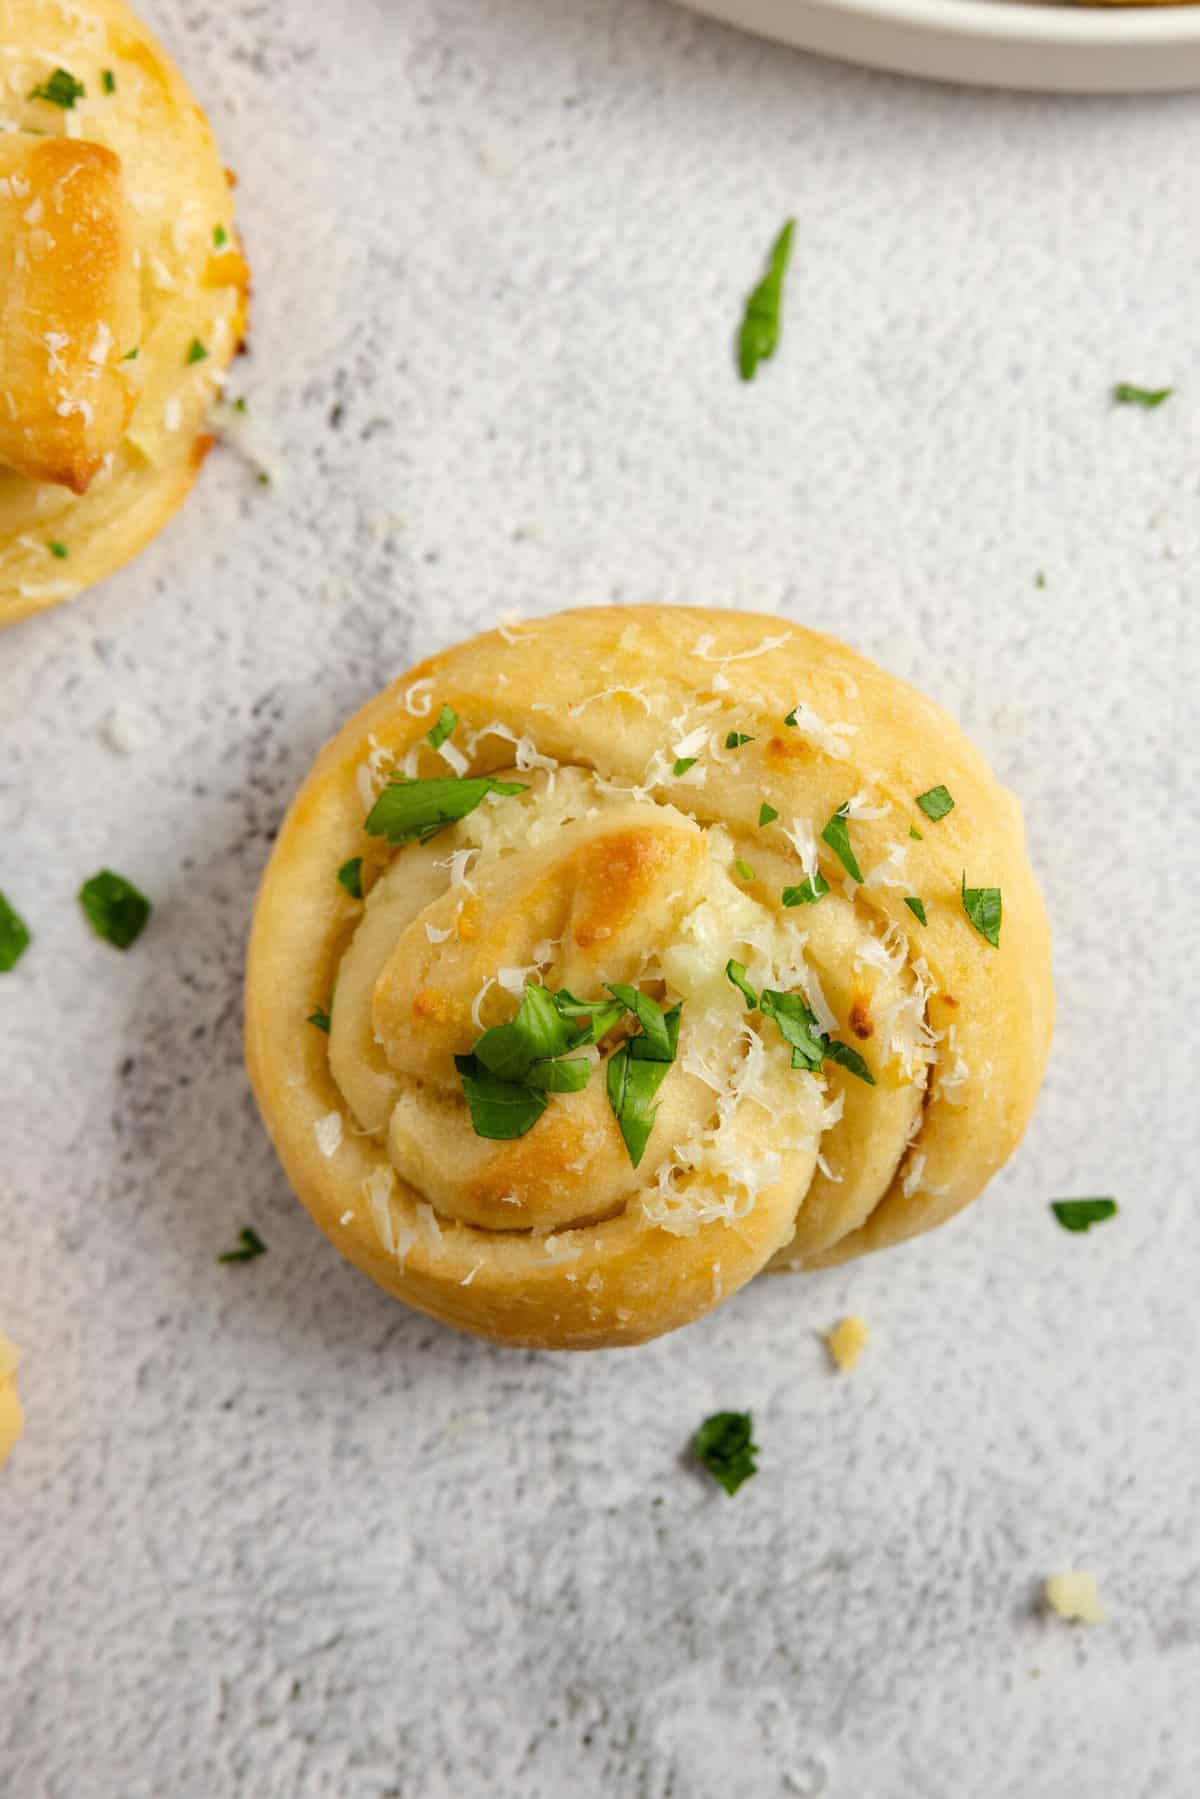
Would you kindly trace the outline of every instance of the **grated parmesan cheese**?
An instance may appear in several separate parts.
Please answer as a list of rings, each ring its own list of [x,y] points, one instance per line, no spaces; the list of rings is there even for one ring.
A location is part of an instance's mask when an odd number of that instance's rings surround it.
[[[451,741],[447,740],[438,746],[437,752],[458,777],[465,775],[470,765],[468,757]]]
[[[839,1373],[849,1373],[854,1369],[869,1338],[868,1328],[864,1320],[855,1315],[848,1315],[839,1321],[827,1335],[825,1340],[830,1355]]]
[[[1092,1625],[1104,1622],[1105,1618],[1095,1575],[1089,1571],[1072,1570],[1048,1577],[1044,1583],[1044,1600],[1047,1608],[1063,1619]]]
[[[435,682],[433,677],[427,677],[412,683],[405,692],[403,701],[406,710],[412,717],[423,718],[429,716],[433,705],[433,689]]]
[[[340,1146],[343,1138],[343,1120],[340,1112],[332,1111],[315,1122],[313,1129],[319,1152],[327,1159],[332,1158]]]
[[[850,749],[844,738],[858,733],[859,726],[839,723],[828,723],[803,702],[799,702],[793,709],[796,730],[834,760],[847,760],[850,754]]]

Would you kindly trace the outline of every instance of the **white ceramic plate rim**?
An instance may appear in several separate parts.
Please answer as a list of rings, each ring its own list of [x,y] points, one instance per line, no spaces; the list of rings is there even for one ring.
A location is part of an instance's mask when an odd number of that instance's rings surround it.
[[[1142,6],[1123,8],[1063,4],[1041,5],[1011,4],[1006,0],[829,0],[828,11],[879,21],[900,21],[931,33],[1023,43],[1038,42],[1049,45],[1096,45],[1112,47],[1139,45],[1194,44],[1200,40],[1200,5]]]

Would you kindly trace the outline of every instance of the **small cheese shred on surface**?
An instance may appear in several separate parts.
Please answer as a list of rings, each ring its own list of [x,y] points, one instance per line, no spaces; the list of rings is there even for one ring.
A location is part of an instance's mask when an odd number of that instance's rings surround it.
[[[839,1321],[826,1336],[826,1344],[830,1355],[839,1372],[848,1373],[854,1369],[869,1338],[868,1327],[863,1319],[855,1315],[848,1315]]]
[[[1048,1577],[1044,1583],[1044,1600],[1048,1609],[1065,1620],[1087,1624],[1099,1624],[1105,1619],[1095,1574],[1082,1570],[1070,1570]]]
[[[343,1120],[340,1112],[332,1111],[316,1121],[313,1128],[318,1148],[321,1154],[327,1159],[331,1158],[341,1145],[343,1134]]]

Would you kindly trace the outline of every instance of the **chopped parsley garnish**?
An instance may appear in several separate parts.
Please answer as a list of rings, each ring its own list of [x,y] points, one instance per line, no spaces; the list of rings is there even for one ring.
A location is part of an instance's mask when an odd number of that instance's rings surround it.
[[[727,977],[743,996],[746,1002],[747,1008],[753,1010],[758,1008],[759,1002],[758,994],[748,981],[745,964],[732,958],[727,962],[725,972]]]
[[[807,877],[799,884],[782,889],[781,903],[786,908],[816,903],[830,891],[828,884],[818,869],[812,877]]]
[[[779,339],[781,304],[784,278],[790,257],[794,230],[794,220],[788,220],[772,245],[767,272],[748,297],[738,338],[738,369],[743,382],[753,380],[760,362],[773,358]]]
[[[693,1451],[699,1461],[731,1497],[740,1486],[757,1472],[755,1458],[760,1451],[752,1439],[752,1419],[750,1413],[720,1412],[707,1417],[693,1439]]]
[[[1094,1224],[1102,1222],[1116,1215],[1119,1209],[1116,1201],[1108,1196],[1051,1201],[1051,1209],[1060,1225],[1065,1229],[1074,1233],[1086,1232]]]
[[[916,841],[924,841],[923,835],[914,825],[909,825],[909,838]]]
[[[1035,576],[1034,584],[1036,589],[1043,590],[1047,588],[1047,578],[1044,572],[1039,570]]]
[[[77,100],[86,96],[85,84],[80,82],[68,71],[60,67],[55,69],[47,81],[33,88],[28,97],[32,99],[41,99],[66,110],[72,110]]]
[[[526,1081],[509,1081],[493,1075],[472,1055],[455,1056],[455,1066],[461,1078],[475,1135],[492,1140],[513,1140],[524,1136],[540,1118],[548,1103],[545,1093]]]
[[[862,873],[850,843],[848,807],[848,801],[828,820],[821,834],[823,840],[834,852],[851,878],[861,884],[863,880]]]
[[[638,1053],[657,1061],[669,1062],[673,1059],[678,1032],[678,1007],[671,1013],[665,1014],[655,1001],[631,986],[623,984],[612,984],[607,989],[624,1007],[636,1017],[644,1035],[646,1048]]]
[[[218,249],[222,248],[229,242],[227,229],[222,224],[218,223],[213,229],[212,239],[214,247]]]
[[[64,543],[57,540],[52,540],[47,543],[47,547],[52,556],[58,559],[67,559],[69,555],[69,547]]]
[[[337,880],[352,898],[359,900],[363,899],[362,876],[362,857],[354,857],[342,864],[337,871]]]
[[[639,1166],[655,1122],[657,1093],[676,1056],[681,1009],[678,1005],[665,1014],[655,1001],[631,987],[614,983],[608,990],[637,1017],[642,1032],[628,1039],[609,1059],[605,1078],[609,1102],[633,1166]]]
[[[385,837],[391,844],[401,844],[416,839],[423,841],[472,812],[490,795],[512,796],[527,790],[527,784],[500,781],[491,776],[413,780],[393,776],[375,802],[363,826],[368,834]]]
[[[331,1028],[331,1015],[329,1011],[317,1006],[305,1021],[328,1034]]]
[[[677,778],[685,774],[697,761],[697,757],[680,757],[673,763],[672,775]]]
[[[734,866],[735,871],[741,880],[751,883],[756,878],[754,868],[746,861],[740,858],[735,861]]]
[[[116,82],[114,73],[112,69],[107,68],[102,71],[101,78],[102,91],[109,96],[116,91]]]
[[[20,959],[31,941],[31,935],[26,924],[4,895],[0,892],[0,973],[10,971]]]
[[[797,710],[794,708],[784,719],[785,726],[792,728],[798,728]]]
[[[553,995],[546,988],[527,983],[516,1016],[510,1022],[485,1030],[473,1047],[472,1055],[488,1073],[508,1081],[522,1080],[536,1061],[562,1055],[578,1043],[579,1034],[559,1011]]]
[[[763,802],[760,807],[758,822],[760,829],[779,818],[779,812],[767,803]]]
[[[186,365],[193,365],[207,359],[209,353],[204,344],[198,339],[193,339],[186,356]]]
[[[917,805],[931,822],[937,822],[946,816],[954,807],[955,802],[945,786],[939,784],[916,797]]]
[[[825,1059],[833,1061],[869,1085],[874,1085],[875,1081],[867,1063],[860,1053],[850,1045],[834,1038],[826,1041]]]
[[[121,361],[131,361],[137,359],[140,346],[135,345],[131,350],[123,355]]]
[[[755,740],[754,736],[734,731],[730,731],[724,740],[726,749],[735,749]]]
[[[240,1233],[238,1247],[222,1253],[216,1260],[221,1264],[232,1264],[248,1262],[267,1252],[267,1246],[251,1227],[244,1227]]]
[[[1000,888],[968,888],[964,871],[961,892],[963,908],[972,925],[993,947],[999,947],[1002,907]]]
[[[140,935],[151,913],[151,904],[142,893],[121,875],[106,868],[83,884],[78,895],[83,911],[96,934],[116,948],[126,950]]]
[[[433,749],[438,750],[452,734],[458,723],[458,714],[448,705],[443,705],[436,723],[426,735],[427,740]]]
[[[918,920],[922,926],[927,926],[927,919],[925,907],[922,899],[916,896],[905,896],[904,903]]]
[[[1157,409],[1174,392],[1172,387],[1152,390],[1128,383],[1120,383],[1113,388],[1113,399],[1116,404],[1133,404],[1149,410]]]

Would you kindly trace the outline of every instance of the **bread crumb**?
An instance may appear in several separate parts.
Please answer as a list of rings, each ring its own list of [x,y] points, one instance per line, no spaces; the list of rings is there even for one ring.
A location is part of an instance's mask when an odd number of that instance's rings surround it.
[[[855,1315],[849,1315],[839,1321],[827,1335],[825,1340],[830,1355],[839,1372],[848,1373],[854,1369],[869,1338],[868,1327],[863,1319]]]
[[[16,1374],[18,1353],[14,1345],[0,1333],[0,1467],[2,1467],[21,1434],[23,1426],[23,1415],[16,1387]]]
[[[1048,1577],[1044,1584],[1045,1605],[1062,1619],[1095,1625],[1104,1621],[1105,1615],[1101,1604],[1095,1575],[1088,1571],[1072,1570]]]

